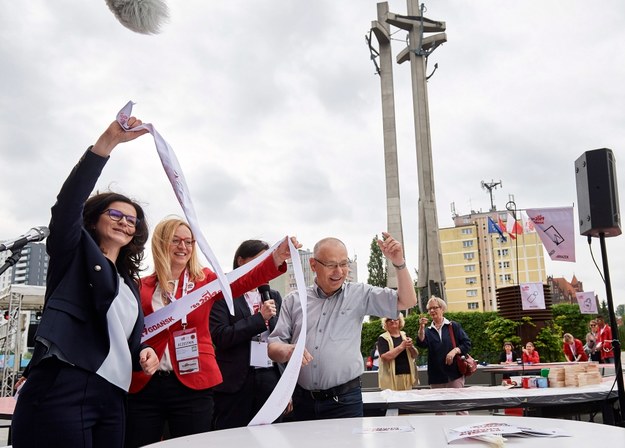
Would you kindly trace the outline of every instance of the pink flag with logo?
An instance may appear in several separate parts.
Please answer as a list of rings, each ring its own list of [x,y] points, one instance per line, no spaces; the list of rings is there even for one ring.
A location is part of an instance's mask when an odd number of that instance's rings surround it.
[[[546,309],[543,285],[544,284],[537,282],[534,283],[522,283],[519,285],[521,294],[522,306],[523,311],[524,310]]]
[[[539,236],[551,259],[555,261],[562,261],[575,262],[574,224],[573,215],[573,207],[562,207],[558,208],[527,209],[526,213],[532,221]]]
[[[592,292],[576,292],[576,296],[580,310],[580,314],[598,314],[597,302],[594,291]]]

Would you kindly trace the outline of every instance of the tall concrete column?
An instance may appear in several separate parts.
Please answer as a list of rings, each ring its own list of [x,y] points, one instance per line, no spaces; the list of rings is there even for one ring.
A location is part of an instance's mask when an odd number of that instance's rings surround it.
[[[392,64],[393,64],[389,25],[385,22],[388,11],[388,2],[377,3],[377,21],[372,21],[371,28],[378,42],[380,64],[379,71],[381,88],[383,125],[384,154],[386,186],[387,212],[387,231],[404,246],[401,212],[398,165],[394,93]],[[390,267],[387,270],[387,287],[397,289],[397,276],[394,268]]]
[[[420,306],[423,311],[429,296],[436,295],[445,299],[444,284],[445,280],[437,218],[429,118],[426,71],[427,56],[440,44],[446,41],[446,35],[442,33],[424,37],[424,33],[445,31],[446,26],[444,22],[434,21],[423,17],[417,0],[407,0],[407,16],[388,13],[386,22],[408,31],[408,47],[397,56],[399,64],[410,60],[412,85],[419,193],[418,209],[419,229],[419,272],[417,285],[420,289]]]

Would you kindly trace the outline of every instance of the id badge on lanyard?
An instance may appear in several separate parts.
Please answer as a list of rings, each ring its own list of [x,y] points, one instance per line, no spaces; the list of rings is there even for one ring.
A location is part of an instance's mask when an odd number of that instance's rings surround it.
[[[273,361],[269,358],[268,353],[268,343],[259,341],[252,340],[250,343],[251,344],[250,357],[250,364],[252,367],[263,368],[271,367],[273,365]]]
[[[199,354],[199,346],[197,336],[196,328],[189,328],[173,332],[175,348],[176,363],[177,361],[180,375],[200,372]]]
[[[187,319],[186,315],[182,319],[182,325],[183,329],[173,333],[176,362],[178,362],[178,370],[181,375],[200,372],[199,353],[199,347],[196,328],[187,328]],[[184,295],[189,292],[189,289],[193,289],[194,284],[189,281],[188,271],[185,269],[182,293]],[[170,298],[172,301],[177,300],[173,294]]]

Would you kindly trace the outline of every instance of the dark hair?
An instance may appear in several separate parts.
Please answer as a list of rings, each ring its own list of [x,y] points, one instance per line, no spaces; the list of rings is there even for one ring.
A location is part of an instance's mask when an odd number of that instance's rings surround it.
[[[148,236],[148,227],[143,209],[138,203],[123,195],[111,192],[105,193],[98,193],[92,196],[85,202],[83,212],[83,225],[95,241],[99,244],[99,237],[95,231],[96,225],[102,213],[106,211],[112,202],[121,202],[129,204],[135,208],[137,215],[138,221],[135,227],[135,232],[133,237],[129,244],[121,248],[115,264],[118,270],[122,273],[126,273],[131,277],[139,279],[140,266],[144,256],[144,251]]]
[[[265,242],[260,240],[247,240],[242,242],[235,252],[233,262],[233,270],[239,267],[237,260],[239,257],[244,258],[249,258],[253,257],[257,255],[261,252],[269,249],[269,245]]]

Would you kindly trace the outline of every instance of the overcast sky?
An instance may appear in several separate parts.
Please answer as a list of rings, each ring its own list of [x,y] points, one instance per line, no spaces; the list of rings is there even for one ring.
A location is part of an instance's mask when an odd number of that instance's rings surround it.
[[[358,259],[360,280],[366,280],[370,240],[386,228],[386,216],[380,86],[364,39],[376,14],[376,0],[255,1],[229,0],[169,0],[171,19],[157,36],[135,34],[118,23],[103,0],[31,0],[5,3],[0,19],[0,152],[0,239],[12,238],[49,221],[49,210],[64,179],[85,149],[94,142],[128,100],[135,101],[134,115],[153,124],[173,148],[182,165],[204,233],[224,268],[229,271],[234,250],[243,239],[258,238],[273,242],[285,235],[295,234],[307,249],[324,236],[339,236]],[[501,180],[504,186],[494,192],[495,205],[502,210],[512,194],[519,208],[570,206],[577,202],[573,162],[587,150],[608,147],[616,154],[620,195],[625,197],[624,153],[625,131],[625,4],[619,0],[597,2],[549,0],[514,2],[496,0],[428,1],[426,17],[446,22],[448,41],[430,56],[428,74],[436,62],[440,66],[428,84],[436,196],[440,228],[452,226],[450,203],[459,214],[490,209],[489,197],[479,182]],[[116,148],[97,186],[131,195],[144,204],[151,227],[167,214],[181,214],[149,136]],[[409,64],[394,65],[402,209],[407,261],[411,269],[418,268],[416,163]],[[604,300],[605,288],[576,225],[577,263],[547,262],[548,274],[569,279],[574,275]],[[625,235],[606,240],[615,304],[625,303]],[[393,28],[395,55],[405,47],[406,32]],[[406,14],[405,0],[389,1],[391,12]],[[602,264],[598,239],[593,240],[594,257]]]

